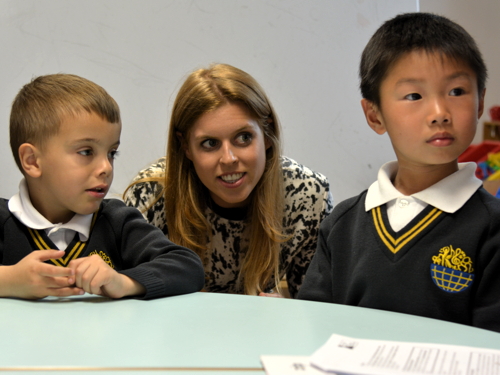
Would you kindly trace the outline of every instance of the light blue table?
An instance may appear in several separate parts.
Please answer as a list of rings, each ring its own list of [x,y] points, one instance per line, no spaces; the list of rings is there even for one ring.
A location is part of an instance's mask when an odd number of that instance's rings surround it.
[[[362,338],[455,344],[500,349],[500,334],[480,329],[414,316],[369,309],[297,300],[205,293],[197,293],[148,301],[130,300],[113,300],[87,295],[82,297],[33,301],[0,298],[0,373],[17,373],[21,370],[40,370],[46,373],[78,371],[78,374],[119,373],[136,374],[141,372],[196,374],[263,374],[259,355],[310,355],[324,343],[332,333]]]

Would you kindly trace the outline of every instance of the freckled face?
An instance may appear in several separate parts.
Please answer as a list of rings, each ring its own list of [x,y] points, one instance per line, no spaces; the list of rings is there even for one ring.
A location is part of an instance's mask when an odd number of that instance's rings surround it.
[[[457,158],[471,143],[475,134],[477,122],[482,113],[484,104],[484,93],[478,93],[476,75],[466,64],[458,63],[438,54],[415,51],[407,54],[394,64],[381,86],[381,104],[377,111],[378,125],[371,127],[380,134],[388,132],[401,168],[405,166],[420,166],[443,165],[457,162]]]
[[[205,113],[194,124],[189,133],[186,144],[186,155],[193,163],[196,172],[201,181],[208,189],[212,198],[217,205],[228,208],[246,206],[249,202],[253,191],[263,174],[266,162],[266,142],[261,127],[245,106],[240,104],[228,103],[211,112]]]
[[[29,190],[33,206],[52,223],[67,222],[76,214],[90,214],[98,210],[101,202],[107,193],[113,179],[113,163],[120,141],[121,125],[110,123],[95,114],[82,112],[74,116],[67,116],[62,122],[58,133],[47,140],[37,160],[42,174],[37,179],[36,188]]]

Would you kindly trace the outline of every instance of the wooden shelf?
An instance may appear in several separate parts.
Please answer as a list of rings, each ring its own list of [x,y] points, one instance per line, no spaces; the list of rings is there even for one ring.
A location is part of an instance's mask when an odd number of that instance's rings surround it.
[[[500,142],[500,121],[491,121],[489,122],[484,122],[483,129],[483,140],[499,140]]]

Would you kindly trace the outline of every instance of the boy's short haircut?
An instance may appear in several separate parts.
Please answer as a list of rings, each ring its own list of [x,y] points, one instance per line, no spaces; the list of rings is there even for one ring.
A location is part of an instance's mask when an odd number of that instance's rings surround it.
[[[14,99],[10,117],[10,143],[12,152],[17,165],[23,173],[23,169],[18,154],[19,147],[24,143],[30,143],[38,147],[43,148],[45,142],[59,131],[60,125],[66,116],[73,116],[84,110],[90,113],[94,113],[111,123],[121,123],[119,107],[113,98],[100,86],[84,78],[75,75],[65,74],[54,74],[37,77],[23,87]]]
[[[428,53],[437,53],[444,57],[463,63],[472,69],[476,75],[479,94],[485,87],[487,76],[487,70],[481,54],[474,40],[467,31],[457,24],[446,18],[438,15],[426,13],[405,13],[385,22],[374,34],[363,51],[359,70],[360,82],[360,87],[363,98],[373,102],[376,106],[380,106],[380,90],[382,82],[391,67],[404,55],[413,51],[424,51]]]

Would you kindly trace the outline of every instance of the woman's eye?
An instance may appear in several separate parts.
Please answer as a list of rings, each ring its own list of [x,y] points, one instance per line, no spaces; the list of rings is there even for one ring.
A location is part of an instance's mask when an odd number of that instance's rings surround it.
[[[216,147],[218,143],[217,140],[213,139],[207,139],[201,143],[201,146],[206,149],[212,149]]]
[[[252,134],[248,133],[244,133],[239,135],[238,134],[237,141],[239,144],[247,144],[251,142],[253,138]]]
[[[460,96],[464,94],[465,92],[466,91],[461,88],[455,88],[451,90],[450,93],[451,96]]]
[[[422,98],[420,94],[416,93],[412,93],[407,95],[406,94],[405,99],[412,101],[418,100]]]
[[[84,150],[78,151],[78,155],[79,154],[83,156],[90,156],[92,155],[92,151],[91,149],[88,149]]]

